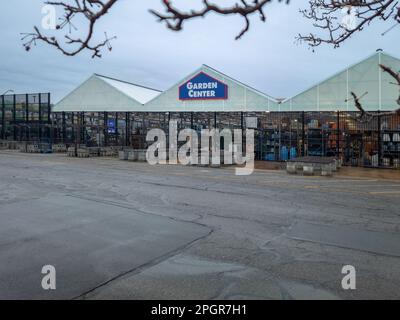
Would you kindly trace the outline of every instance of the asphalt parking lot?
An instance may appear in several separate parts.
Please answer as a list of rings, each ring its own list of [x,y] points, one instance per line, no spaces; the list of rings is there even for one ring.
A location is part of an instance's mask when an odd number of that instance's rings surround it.
[[[400,299],[400,181],[353,177],[335,177],[331,178],[292,176],[280,171],[257,171],[249,177],[235,176],[231,168],[218,169],[176,166],[150,166],[144,163],[125,162],[110,158],[73,159],[62,155],[36,155],[0,151],[0,299],[290,299]],[[46,291],[41,286],[43,265],[54,265],[57,271],[57,289]],[[344,265],[353,265],[357,272],[357,290],[343,290],[341,283],[343,276],[341,272]]]

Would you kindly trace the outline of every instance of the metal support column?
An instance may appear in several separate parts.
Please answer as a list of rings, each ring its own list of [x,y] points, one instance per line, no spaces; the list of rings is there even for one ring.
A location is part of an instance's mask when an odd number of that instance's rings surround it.
[[[382,164],[382,145],[381,128],[381,118],[380,111],[378,111],[378,166],[380,167]]]
[[[339,159],[340,153],[340,111],[337,111],[337,129],[336,146],[336,158]]]
[[[14,141],[17,140],[16,119],[16,96],[14,93],[13,98],[13,106],[12,111],[13,127],[13,139]]]
[[[75,125],[75,119],[74,112],[71,113],[71,117],[72,133],[72,141],[75,141],[76,130]]]
[[[1,135],[1,139],[5,140],[5,104],[4,95],[2,95],[1,98],[2,115],[1,123],[2,123]]]
[[[194,127],[194,114],[195,113],[191,112],[191,128],[193,131]]]
[[[78,147],[81,143],[81,117],[79,112],[77,112],[77,124],[75,130],[76,130],[75,139],[75,155],[77,158],[78,154]]]
[[[66,116],[65,112],[62,112],[62,142],[65,143],[66,141]]]
[[[25,96],[25,122],[28,123],[29,121],[29,97],[27,93]]]
[[[244,142],[245,144],[244,137],[244,131],[243,133],[244,127],[244,114],[245,113],[241,112],[241,123],[242,139],[242,152],[246,151],[244,149]]]
[[[167,153],[169,156],[169,150],[170,140],[169,131],[171,130],[169,130],[171,118],[171,112],[168,112],[168,127],[166,128],[167,136]]]
[[[51,100],[51,95],[52,94],[48,93],[47,102],[48,100],[47,111],[47,120],[50,125],[51,122],[51,103],[50,98]]]
[[[305,113],[306,112],[302,111],[302,148],[301,150],[302,156],[305,156]]]
[[[25,140],[28,141],[30,140],[29,127],[29,97],[27,93],[25,96],[25,123],[24,127],[25,131]],[[22,133],[21,134],[22,136]]]
[[[104,118],[104,142],[105,146],[108,146],[108,113],[106,112],[105,111],[103,116]]]
[[[47,135],[48,139],[50,140],[52,136],[51,133],[52,128],[51,127],[51,104],[50,100],[51,96],[49,92],[47,95],[47,126],[48,124]],[[51,143],[53,142],[51,141],[50,141]]]
[[[214,127],[216,130],[217,126],[217,112],[214,112]]]
[[[80,140],[84,143],[82,144],[86,144],[86,128],[85,113],[83,112],[81,112],[80,116],[81,128],[80,132],[81,134],[81,138]]]
[[[118,121],[118,117],[119,115],[117,111],[115,114],[115,131],[116,141],[116,145],[119,145],[119,134]]]
[[[41,95],[39,92],[39,120],[38,118],[39,122],[39,126],[38,131],[39,141],[43,140],[42,139],[42,127],[43,123],[42,114],[42,106]]]
[[[130,114],[131,113],[127,112],[125,114],[125,126],[126,126],[125,130],[125,134],[126,138],[125,141],[125,145],[128,146],[130,145]]]

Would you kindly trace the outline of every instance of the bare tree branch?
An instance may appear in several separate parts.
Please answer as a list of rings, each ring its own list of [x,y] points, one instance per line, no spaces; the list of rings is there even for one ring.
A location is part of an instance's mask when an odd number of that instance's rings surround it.
[[[313,33],[306,35],[299,35],[297,39],[306,42],[313,48],[323,43],[327,43],[337,47],[357,32],[361,31],[374,20],[387,20],[392,17],[396,23],[400,23],[400,11],[399,0],[309,0],[309,9],[299,10],[306,18],[311,20],[315,29],[328,34],[324,35]],[[101,57],[100,50],[105,47],[112,51],[111,42],[115,37],[109,38],[105,32],[105,40],[99,43],[93,43],[94,29],[96,24],[119,0],[66,0],[64,1],[48,1],[44,3],[56,6],[63,9],[64,13],[63,21],[57,26],[57,30],[63,30],[67,27],[73,27],[72,20],[78,17],[83,17],[89,25],[84,38],[72,37],[71,32],[64,34],[64,42],[55,37],[42,34],[38,27],[34,27],[34,32],[23,34],[24,47],[28,52],[39,40],[56,48],[66,55],[74,56],[86,49],[92,52],[92,57]],[[261,21],[266,21],[265,7],[274,0],[235,0],[232,5],[224,7],[210,2],[210,0],[202,0],[202,8],[195,10],[182,10],[174,6],[171,0],[161,0],[164,10],[163,14],[154,10],[149,11],[156,16],[160,22],[164,22],[168,28],[174,31],[179,31],[183,29],[184,22],[197,18],[203,18],[209,13],[214,13],[220,15],[238,15],[244,18],[245,25],[235,38],[239,39],[250,29],[250,16],[258,13]],[[343,23],[343,10],[349,17],[354,18],[354,25]],[[289,4],[290,0],[276,0]]]
[[[36,25],[34,28],[34,32],[22,34],[23,45],[27,51],[31,50],[32,46],[40,41],[54,47],[67,56],[74,56],[86,49],[92,52],[92,58],[97,57],[101,57],[101,51],[103,47],[107,47],[111,51],[111,42],[115,37],[109,38],[105,32],[105,40],[95,44],[91,43],[93,38],[95,25],[102,17],[108,13],[111,8],[118,0],[70,0],[69,3],[58,1],[46,1],[45,4],[51,5],[62,8],[64,12],[62,22],[56,26],[56,30],[64,30],[67,26],[71,28],[68,33],[64,34],[64,42],[53,36],[47,36],[42,33]],[[83,38],[77,37],[76,38],[71,35],[72,20],[78,17],[84,18],[88,25],[86,34]]]
[[[400,115],[400,108],[396,109],[398,110],[384,112],[380,112],[379,114],[371,112],[365,111],[365,109],[363,108],[360,100],[366,95],[369,93],[367,92],[363,94],[363,95],[359,97],[352,91],[351,93],[352,99],[348,99],[344,101],[347,102],[353,99],[354,103],[354,104],[356,108],[356,109],[360,111],[360,116],[356,118],[357,121],[364,122],[369,122],[375,118],[379,116],[398,115]],[[386,72],[392,76],[396,81],[396,85],[400,85],[400,73],[395,72],[391,68],[384,65],[380,64],[380,66],[384,72]],[[396,101],[399,106],[400,106],[400,87],[399,89],[399,97]]]
[[[203,0],[203,8],[198,10],[184,11],[180,10],[173,6],[171,1],[167,0],[161,0],[165,8],[165,13],[160,13],[154,10],[149,11],[156,16],[160,22],[165,22],[168,28],[174,31],[178,31],[182,30],[184,22],[195,18],[204,17],[211,12],[222,15],[239,15],[243,17],[245,21],[245,24],[243,28],[236,37],[236,40],[241,38],[250,28],[250,23],[249,16],[255,13],[258,13],[261,21],[266,22],[266,17],[264,10],[266,5],[272,2],[272,0],[252,0],[251,2],[247,0],[242,0],[229,7],[221,7],[215,4],[211,3],[207,0]],[[290,0],[278,0],[278,2],[284,1],[289,5]]]
[[[384,72],[388,73],[390,75],[396,80],[397,84],[399,87],[399,96],[397,100],[396,101],[399,106],[400,106],[400,72],[396,72],[389,67],[386,66],[382,64],[380,64],[380,66]],[[398,111],[400,111],[399,109]]]
[[[74,56],[85,50],[92,51],[92,57],[101,57],[101,50],[105,47],[112,51],[111,42],[115,37],[109,38],[105,32],[105,40],[99,43],[93,44],[94,30],[96,24],[119,0],[68,0],[64,1],[46,1],[45,4],[52,5],[63,9],[64,13],[62,21],[55,29],[62,30],[69,26],[69,32],[65,33],[63,41],[54,36],[44,35],[36,25],[32,33],[22,33],[23,45],[27,51],[31,50],[32,46],[41,41],[57,49],[67,56]],[[250,29],[250,21],[249,16],[258,12],[261,21],[265,21],[264,7],[274,0],[241,0],[228,7],[222,7],[211,3],[207,0],[203,0],[203,8],[199,10],[192,10],[185,12],[175,8],[170,0],[161,0],[165,10],[164,14],[158,12],[154,10],[150,10],[161,22],[165,22],[168,28],[174,31],[182,30],[184,21],[206,16],[210,12],[222,15],[239,15],[244,18],[245,24],[236,39],[240,38]],[[71,35],[72,20],[80,18],[84,18],[88,24],[86,34],[83,38],[75,37]],[[276,0],[279,2],[285,2],[288,4],[291,0]]]
[[[376,20],[387,20],[391,18],[400,23],[400,7],[397,7],[399,0],[345,0],[341,1],[335,0],[309,0],[309,9],[300,10],[304,17],[312,21],[314,28],[319,30],[324,34],[311,33],[307,35],[303,35],[299,34],[297,40],[307,42],[313,49],[323,43],[332,44],[335,48],[339,46],[354,34],[362,30],[372,22]],[[347,24],[345,19],[351,22]]]

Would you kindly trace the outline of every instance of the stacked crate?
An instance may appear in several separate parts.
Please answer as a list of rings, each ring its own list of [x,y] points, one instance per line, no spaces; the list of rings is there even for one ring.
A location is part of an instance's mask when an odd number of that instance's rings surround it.
[[[88,149],[84,148],[78,148],[77,151],[77,157],[80,158],[88,158],[90,157],[90,153]]]
[[[70,157],[75,157],[75,148],[73,147],[69,147],[67,150],[67,156]]]
[[[143,162],[147,161],[147,156],[146,158],[147,150],[145,149],[135,149],[137,150],[131,149],[127,149],[123,150],[120,150],[118,154],[119,154],[119,159],[122,160],[136,161]]]
[[[99,152],[100,154],[100,156],[105,157],[111,157],[115,156],[115,151],[110,147],[102,147]]]
[[[100,153],[100,148],[96,147],[91,147],[87,148],[87,149],[89,153],[89,157],[99,157]]]
[[[40,148],[38,144],[29,144],[25,146],[25,148],[21,147],[24,149],[19,149],[22,151],[20,152],[35,153],[40,153]]]

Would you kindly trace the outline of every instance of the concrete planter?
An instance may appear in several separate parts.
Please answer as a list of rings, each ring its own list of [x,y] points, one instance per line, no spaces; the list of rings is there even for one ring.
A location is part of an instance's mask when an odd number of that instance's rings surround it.
[[[125,151],[119,151],[118,154],[119,160],[128,160],[128,153]]]
[[[28,143],[18,143],[17,145],[17,149],[21,152],[32,152],[32,153],[34,152],[31,147],[33,146],[31,145],[26,144]],[[39,152],[38,150],[37,152]]]
[[[100,149],[97,147],[89,147],[91,148],[87,148],[90,157],[98,157],[100,154]]]
[[[131,150],[128,154],[128,161],[138,161],[138,151],[134,150]]]
[[[17,150],[18,148],[19,143],[15,141],[11,141],[9,144],[9,149],[13,150]]]
[[[40,145],[36,144],[28,144],[30,145],[25,145],[25,151],[23,151],[20,149],[22,152],[35,153],[40,153],[41,151]]]
[[[287,173],[292,174],[296,174],[297,172],[297,167],[295,163],[292,163],[288,162],[286,168]]]
[[[311,176],[314,175],[314,167],[310,165],[304,165],[303,168],[303,175],[307,176]]]
[[[136,150],[138,154],[137,159],[137,161],[144,162],[148,161],[147,160],[146,157],[147,150]]]
[[[107,147],[109,148],[116,154],[114,155],[118,155],[119,150],[120,151],[123,151],[124,149],[124,147],[122,146],[109,146],[111,147]]]
[[[73,147],[69,147],[67,150],[67,156],[70,157],[75,157],[75,148]]]
[[[305,164],[303,163],[295,163],[296,173],[299,174],[303,174],[303,168]]]
[[[65,144],[53,144],[52,149],[54,153],[63,153],[67,152],[67,148]]]
[[[332,176],[333,174],[333,172],[331,170],[327,169],[323,169],[321,172],[321,176]]]
[[[116,152],[110,147],[101,147],[99,153],[100,151],[100,156],[111,157],[116,155]]]
[[[89,158],[90,156],[89,150],[85,149],[78,149],[77,152],[78,157],[81,158]]]

